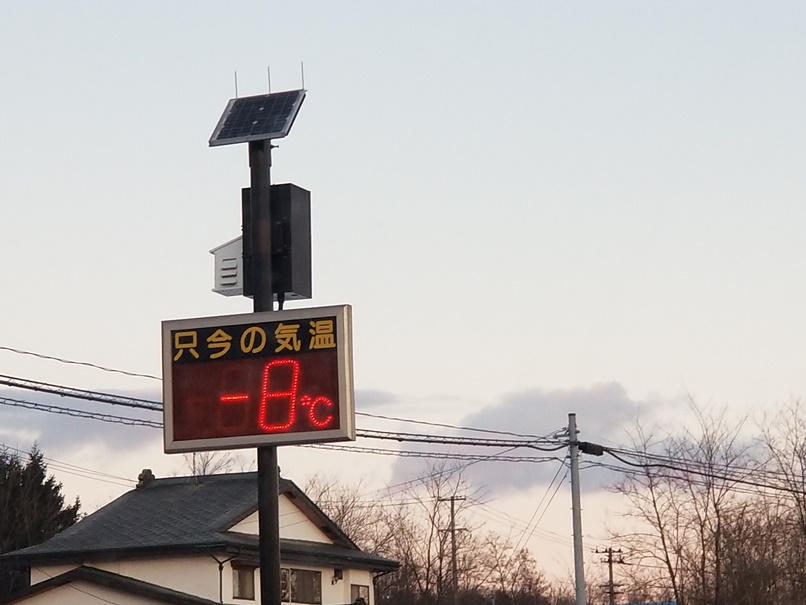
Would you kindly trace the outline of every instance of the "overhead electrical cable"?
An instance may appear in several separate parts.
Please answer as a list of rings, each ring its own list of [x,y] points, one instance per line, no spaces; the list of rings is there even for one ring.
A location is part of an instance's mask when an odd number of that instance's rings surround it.
[[[0,385],[57,395],[72,398],[154,411],[162,411],[163,407],[161,402],[141,398],[131,397],[81,389],[37,381],[0,374]]]
[[[500,452],[488,455],[479,460],[473,460],[458,466],[446,467],[438,469],[427,475],[419,477],[387,486],[362,495],[364,497],[374,497],[377,495],[392,496],[406,491],[412,486],[419,484],[425,485],[430,479],[437,479],[445,475],[449,475],[455,473],[461,473],[470,467],[483,461],[496,459],[497,457],[508,454],[517,448],[509,448]],[[317,447],[324,447],[323,443]]]
[[[527,522],[512,516],[505,512],[489,506],[489,504],[480,500],[472,499],[467,499],[474,513],[494,522],[506,525],[522,533],[528,532]],[[560,535],[550,531],[537,528],[538,537],[564,543],[570,547],[572,545],[572,541],[570,537]],[[548,534],[548,536],[542,536],[543,533]],[[485,512],[479,512],[477,508]]]
[[[521,437],[536,441],[546,441],[552,443],[557,441],[556,435],[561,433],[561,430],[542,436],[505,431],[453,425],[452,424],[432,422],[412,419],[361,412],[356,412],[356,416],[361,416],[386,420],[445,428],[449,428],[462,431],[469,431]]]
[[[524,531],[521,535],[516,545],[514,550],[517,551],[526,535],[529,531],[535,518],[543,505],[560,473],[566,467],[566,477],[567,475],[567,468],[563,459],[555,474],[548,485],[544,494],[540,501],[538,503]],[[535,524],[535,528],[543,517],[542,513],[540,518]],[[565,477],[560,481],[558,482],[558,486],[564,481]],[[527,541],[532,536],[529,534],[525,541]],[[554,496],[552,495],[549,504]]]
[[[543,451],[556,451],[567,447],[567,443],[554,438],[488,430],[472,427],[458,427],[441,423],[432,423],[425,421],[360,413],[355,414],[365,416],[425,425],[439,426],[477,432],[522,436],[530,441],[495,439],[482,440],[469,437],[435,436],[422,433],[404,433],[365,429],[359,430],[359,436],[367,438],[434,443],[440,443],[448,445],[486,445],[490,447],[526,447]],[[58,395],[64,397],[162,412],[163,406],[162,402],[145,398],[125,396],[106,392],[95,391],[0,374],[0,384],[15,388]]]
[[[476,440],[469,438],[455,438],[422,434],[385,432],[381,431],[366,431],[357,430],[357,436],[365,438],[372,438],[406,442],[437,444],[457,444],[465,446],[476,446],[497,447],[508,446],[512,449],[523,447],[537,449],[544,451],[555,451],[563,446],[548,448],[537,448],[526,442],[499,440]],[[0,405],[4,405],[115,423],[156,428],[162,428],[162,422],[87,411],[69,407],[57,406],[0,396]],[[438,456],[443,458],[478,461],[483,461],[492,457],[444,452],[436,452],[432,453],[412,451],[398,455],[417,457],[431,457]],[[512,456],[504,460],[515,462],[533,462],[545,459],[523,456]],[[364,448],[366,451],[386,455],[395,455],[399,450],[389,450]],[[358,451],[358,448],[346,446],[330,446],[334,448]]]
[[[136,481],[123,477],[75,465],[57,460],[49,457],[43,456],[43,460],[47,463],[49,469],[57,470],[64,473],[117,485],[124,485],[129,486],[137,482]],[[0,450],[11,451],[19,455],[27,455],[31,452],[5,444],[0,444]]]
[[[791,482],[791,476],[784,472],[776,469],[764,468],[758,465],[752,466],[742,466],[726,462],[720,463],[709,462],[686,458],[665,456],[641,451],[636,451],[619,448],[604,448],[615,457],[617,454],[634,459],[636,464],[644,463],[649,464],[655,463],[669,465],[691,472],[702,471],[706,473],[719,472],[725,474],[739,473],[741,477],[751,476],[755,478],[760,477],[784,483]]]
[[[61,363],[88,367],[106,372],[120,374],[135,377],[141,377],[161,381],[161,378],[153,375],[120,370],[103,366],[88,362],[71,360],[67,359],[4,346],[0,346],[0,350],[11,352],[17,354],[31,356],[42,359],[55,361]]]
[[[681,466],[677,464],[662,462],[633,462],[605,448],[605,451],[625,465],[635,468],[647,469],[650,468],[657,468],[674,471],[687,474],[726,481],[731,483],[776,490],[799,495],[806,495],[806,491],[794,489],[785,485],[765,483],[738,476],[731,476],[730,474],[703,469]],[[626,470],[620,467],[616,467],[611,470],[618,470],[623,472]],[[591,466],[604,466],[600,463],[592,462]],[[763,476],[766,473],[760,472],[755,474]],[[740,469],[749,473],[751,469]]]
[[[564,449],[568,445],[563,443],[557,444],[552,447],[544,447],[536,445],[530,441],[495,439],[480,439],[468,437],[461,437],[437,436],[420,433],[407,433],[360,429],[356,431],[357,435],[364,438],[427,443],[435,443],[449,445],[467,445],[491,447],[502,447],[527,448],[550,452]]]
[[[713,464],[692,460],[683,461],[645,452],[607,447],[603,449],[624,464],[636,468],[656,467],[678,472],[695,474],[749,486],[800,494],[804,492],[782,484],[787,482],[786,474],[770,469],[746,468],[727,465],[718,465],[721,470],[716,472]],[[446,445],[526,448],[549,452],[566,448],[568,443],[556,441],[548,448],[530,441],[495,439],[476,439],[468,437],[421,434],[359,429],[356,434],[363,438]],[[160,402],[143,398],[128,397],[8,376],[0,374],[0,383],[10,387],[49,393],[65,397],[142,409],[150,411],[160,411],[162,406]],[[161,422],[101,413],[5,397],[0,399],[0,405],[4,405],[128,425],[162,428]],[[536,460],[528,457],[503,457],[499,455],[483,456],[409,451],[400,453],[402,457],[438,457],[469,461],[469,465],[493,458],[509,462],[530,462]],[[372,417],[423,424],[441,424],[377,415],[367,415]],[[367,452],[382,455],[396,455],[393,450],[365,448]],[[749,474],[778,482],[774,483],[746,479]],[[450,428],[488,432],[483,428],[446,426]],[[626,471],[620,467],[615,467],[611,470]],[[738,470],[744,476],[735,476]],[[595,463],[590,466],[605,466]]]
[[[653,479],[657,480],[678,481],[684,480],[689,485],[707,488],[713,487],[712,478],[689,474],[684,477],[671,471],[658,471],[653,474]],[[782,491],[776,486],[766,485],[762,488],[747,486],[732,482],[727,489],[732,493],[747,495],[762,498],[781,498],[779,493],[769,493]],[[595,467],[613,471],[628,476],[646,477],[645,469],[641,469],[597,462],[585,465],[584,469]]]
[[[455,460],[476,462],[495,461],[521,463],[542,463],[560,459],[555,457],[501,456],[477,455],[473,454],[438,451],[403,450],[332,444],[307,444],[302,447],[310,447],[316,449],[322,449],[348,452],[353,453],[370,454],[414,458],[428,458],[446,460]]]
[[[570,471],[570,466],[563,461],[563,466],[566,466],[566,471],[562,478],[557,483],[554,491],[543,509],[543,511],[535,522],[525,542],[528,542],[534,534],[548,509],[552,503],[565,479],[567,478]]]
[[[144,426],[152,428],[162,428],[162,423],[157,421],[106,414],[104,414],[71,408],[50,405],[12,398],[0,397],[0,405],[23,408],[83,418],[98,420],[106,422],[135,426]]]

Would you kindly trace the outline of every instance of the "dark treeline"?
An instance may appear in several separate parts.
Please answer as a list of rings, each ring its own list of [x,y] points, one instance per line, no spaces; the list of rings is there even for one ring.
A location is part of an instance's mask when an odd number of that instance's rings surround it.
[[[62,486],[52,476],[48,476],[43,454],[35,447],[24,457],[8,449],[0,449],[0,554],[43,542],[76,522],[79,517],[80,503],[78,499],[71,505],[66,505],[61,490]],[[0,567],[0,599],[27,583],[27,575],[12,567]]]

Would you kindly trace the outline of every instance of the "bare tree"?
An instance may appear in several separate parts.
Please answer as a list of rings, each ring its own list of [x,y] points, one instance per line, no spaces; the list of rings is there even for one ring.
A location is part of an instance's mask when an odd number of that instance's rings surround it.
[[[343,486],[336,479],[317,476],[306,482],[306,492],[362,547],[400,562],[399,572],[379,578],[379,602],[389,605],[448,605],[453,602],[452,586],[452,542],[450,534],[450,508],[445,500],[454,497],[455,524],[463,530],[456,533],[457,578],[459,586],[458,600],[464,605],[487,605],[494,597],[499,605],[563,605],[568,602],[565,588],[549,586],[529,550],[516,548],[510,539],[487,533],[483,537],[467,518],[468,500],[459,500],[460,495],[473,495],[470,487],[464,480],[460,469],[441,464],[430,468],[425,476],[412,482],[404,491],[384,496],[377,492],[362,495],[361,485]]]
[[[750,455],[750,446],[739,437],[746,421],[729,422],[725,411],[706,415],[691,401],[698,424],[696,432],[687,431],[681,436],[656,440],[639,425],[633,445],[641,454],[639,468],[635,473],[629,473],[612,488],[625,496],[631,506],[627,516],[642,523],[643,528],[619,539],[627,541],[634,556],[649,571],[641,576],[645,587],[656,585],[658,592],[670,593],[679,605],[720,605],[725,602],[723,566],[726,524],[740,500],[735,489],[740,480],[758,466]]]
[[[786,509],[788,554],[780,563],[786,567],[787,583],[793,590],[802,591],[806,588],[806,421],[801,400],[794,400],[773,416],[762,423],[762,443],[767,455],[767,471],[779,482],[784,499],[784,505]]]
[[[203,476],[221,473],[231,472],[238,462],[238,460],[232,452],[224,451],[205,451],[183,454],[184,463],[192,476]]]

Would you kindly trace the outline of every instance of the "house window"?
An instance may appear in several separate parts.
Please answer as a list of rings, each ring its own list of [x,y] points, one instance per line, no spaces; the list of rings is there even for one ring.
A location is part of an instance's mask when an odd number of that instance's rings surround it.
[[[370,600],[369,597],[369,586],[365,585],[351,584],[351,598],[350,596],[351,603],[363,603],[369,605]]]
[[[251,600],[255,601],[255,569],[250,567],[233,567],[233,598],[238,599]]]
[[[281,569],[282,595],[282,602],[299,603],[303,603],[317,605],[321,605],[322,601],[321,578],[321,572],[317,571],[298,569]]]

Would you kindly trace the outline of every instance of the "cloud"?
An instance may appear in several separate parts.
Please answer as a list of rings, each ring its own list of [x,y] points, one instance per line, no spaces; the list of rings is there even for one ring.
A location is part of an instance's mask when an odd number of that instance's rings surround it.
[[[0,393],[0,398],[53,406],[62,409],[65,413],[55,413],[9,405],[12,401],[0,406],[0,425],[4,426],[1,437],[20,438],[19,445],[12,443],[7,445],[27,450],[35,441],[46,455],[54,455],[54,451],[62,451],[89,444],[105,444],[112,450],[137,447],[159,435],[159,429],[83,418],[70,415],[72,410],[80,410],[120,417],[134,418],[162,422],[161,413],[76,399],[49,394],[13,389],[2,389]],[[146,399],[151,395],[135,395]],[[22,442],[22,436],[27,437],[27,443]]]
[[[355,392],[356,407],[359,411],[368,408],[374,408],[391,405],[399,403],[400,398],[396,395],[387,391],[363,389]]]
[[[621,384],[613,382],[590,387],[564,390],[531,390],[514,393],[463,418],[459,425],[540,437],[550,437],[563,432],[568,427],[568,413],[575,413],[580,440],[601,443],[605,445],[624,444],[629,430],[641,414],[643,419],[675,403],[661,400],[649,403],[632,400]],[[560,469],[568,453],[566,446],[552,452],[523,448],[510,452],[494,448],[429,445],[417,448],[421,451],[468,452],[490,454],[489,460],[468,465],[460,460],[452,464],[464,467],[463,475],[471,484],[486,492],[526,491],[538,485],[548,485],[556,475],[560,478],[565,475],[565,468]],[[616,478],[615,473],[592,465],[603,459],[584,456],[582,479],[583,488],[588,491],[601,489]],[[430,460],[416,458],[401,458],[394,465],[393,482],[402,481],[427,474]],[[497,454],[504,456],[523,456],[532,458],[530,462],[504,462],[495,460]],[[489,434],[490,438],[511,438],[506,435]],[[473,433],[475,437],[484,438],[484,433]],[[516,440],[524,437],[510,436]]]

